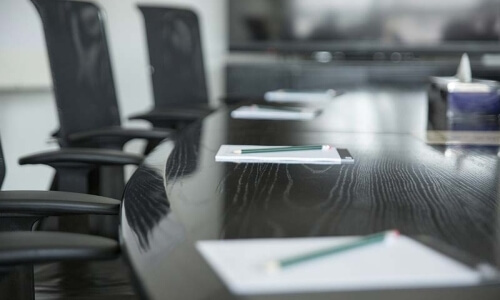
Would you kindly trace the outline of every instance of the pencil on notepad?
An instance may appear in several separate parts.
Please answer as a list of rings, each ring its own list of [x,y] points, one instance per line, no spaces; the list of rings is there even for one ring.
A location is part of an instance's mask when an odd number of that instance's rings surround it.
[[[303,110],[302,108],[294,107],[273,106],[263,105],[253,105],[250,107],[257,109],[267,109],[281,111],[299,112],[303,112]]]
[[[309,146],[299,146],[277,147],[266,148],[250,149],[246,149],[234,150],[233,153],[238,154],[264,153],[273,152],[299,151],[316,150],[328,150],[332,148],[330,145],[313,145]]]
[[[351,250],[362,247],[382,242],[388,238],[395,237],[399,236],[399,231],[395,230],[392,230],[367,236],[353,242],[338,246],[331,247],[318,250],[307,253],[297,255],[292,257],[281,259],[268,261],[265,266],[267,271],[271,272],[278,271],[285,268],[320,258],[327,256],[334,255]]]

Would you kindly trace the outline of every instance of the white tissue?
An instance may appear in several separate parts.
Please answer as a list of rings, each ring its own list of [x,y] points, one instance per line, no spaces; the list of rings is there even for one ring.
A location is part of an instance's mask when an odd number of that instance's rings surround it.
[[[470,62],[468,55],[465,53],[461,56],[461,60],[458,68],[457,71],[456,77],[458,78],[460,82],[464,83],[468,83],[472,82],[472,78]]]

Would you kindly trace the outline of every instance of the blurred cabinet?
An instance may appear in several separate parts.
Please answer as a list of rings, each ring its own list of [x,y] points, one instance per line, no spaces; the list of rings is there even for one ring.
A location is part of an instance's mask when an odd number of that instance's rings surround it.
[[[262,97],[266,91],[286,88],[291,89],[317,89],[340,88],[361,85],[373,84],[404,85],[424,85],[428,83],[428,76],[451,76],[455,74],[458,62],[441,62],[437,61],[427,62],[401,62],[397,63],[387,62],[342,62],[328,63],[306,62],[249,62],[229,62],[226,67],[226,94],[229,98],[238,99]],[[489,67],[477,64],[473,66],[473,77],[478,78],[500,80],[500,67]]]

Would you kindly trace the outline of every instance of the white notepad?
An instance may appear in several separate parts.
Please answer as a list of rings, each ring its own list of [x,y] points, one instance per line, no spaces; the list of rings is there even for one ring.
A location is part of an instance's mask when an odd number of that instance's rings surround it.
[[[326,101],[330,100],[337,95],[336,91],[331,89],[327,90],[299,90],[279,89],[281,90],[270,91],[265,93],[264,97],[266,101],[271,102],[309,102]]]
[[[243,106],[236,109],[231,112],[231,117],[238,119],[257,119],[280,120],[309,120],[313,119],[320,113],[320,109],[309,108],[289,107],[275,108],[252,106]]]
[[[271,274],[263,267],[268,260],[280,259],[352,241],[354,237],[312,238],[266,239],[202,241],[197,242],[196,247],[203,257],[233,293],[241,295],[304,292],[353,290],[395,288],[435,287],[452,286],[469,286],[481,283],[481,273],[416,241],[401,235],[397,241],[389,245],[385,243],[375,244],[334,255],[324,257],[299,264]]]
[[[280,152],[257,153],[249,154],[235,154],[234,151],[244,149],[272,148],[287,147],[285,146],[266,146],[244,145],[222,145],[216,155],[215,160],[219,162],[234,162],[257,163],[265,162],[266,163],[311,164],[341,164],[342,160],[336,148],[332,148],[327,150],[288,151]]]

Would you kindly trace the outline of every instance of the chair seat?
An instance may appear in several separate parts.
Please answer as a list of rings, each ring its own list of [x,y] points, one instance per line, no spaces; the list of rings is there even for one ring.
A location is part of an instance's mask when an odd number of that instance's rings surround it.
[[[169,107],[155,108],[145,113],[133,115],[129,119],[141,119],[151,121],[195,121],[204,117],[211,113],[213,110],[207,105],[199,105],[195,106],[173,106]]]
[[[119,252],[119,245],[117,241],[107,238],[74,233],[52,232],[34,232],[19,231],[15,232],[0,232],[0,265],[30,264],[55,261],[111,259],[118,256]]]
[[[121,201],[114,199],[93,195],[65,192],[43,191],[0,191],[0,211],[5,214],[11,213],[37,215],[50,215],[93,214],[114,215],[118,214]]]

